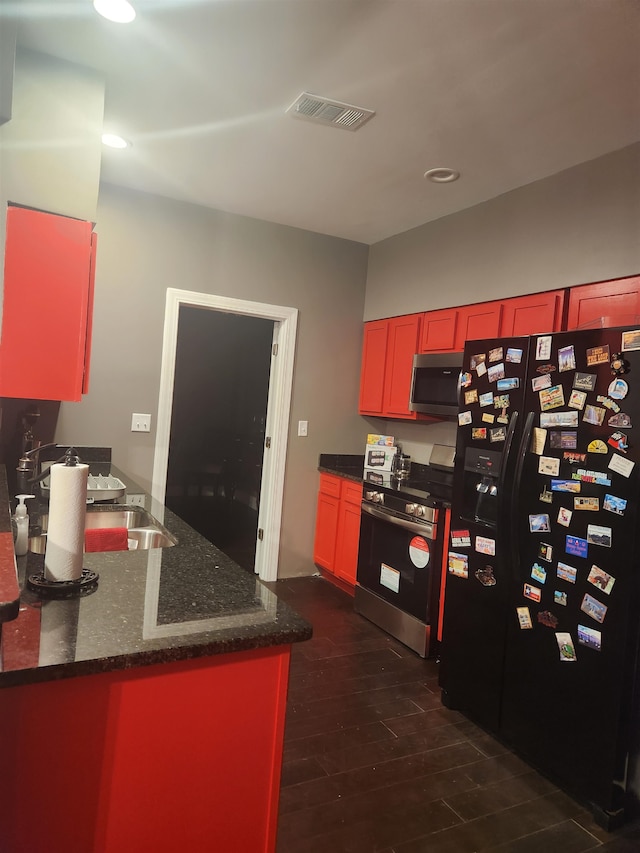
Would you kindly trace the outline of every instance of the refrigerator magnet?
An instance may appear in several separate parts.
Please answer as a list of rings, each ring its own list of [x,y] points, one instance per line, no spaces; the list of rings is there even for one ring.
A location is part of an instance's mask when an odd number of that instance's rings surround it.
[[[547,489],[546,483],[542,491],[539,496],[539,500],[546,503],[552,503],[553,499],[553,493]]]
[[[501,391],[506,391],[520,388],[520,381],[518,377],[508,377],[506,378],[498,379],[496,385],[496,390]]]
[[[532,440],[531,451],[540,456],[544,451],[547,435],[547,431],[538,427],[534,427],[532,433]]]
[[[571,493],[580,493],[581,489],[581,484],[578,480],[551,479],[551,487],[552,491],[555,491]]]
[[[489,350],[488,359],[491,363],[495,362],[502,361],[503,357],[503,347],[497,347]]]
[[[608,419],[608,425],[613,427],[630,428],[632,427],[631,419],[629,415],[625,413],[620,413],[612,416]]]
[[[566,592],[558,590],[554,590],[554,604],[567,607],[567,596]]]
[[[472,415],[470,411],[460,412],[458,415],[458,422],[460,426],[468,425],[472,423]]]
[[[554,372],[556,369],[555,365],[551,364],[552,363],[547,363],[547,364],[536,367],[536,372],[542,374],[548,374]]]
[[[465,554],[461,554],[450,551],[448,555],[448,572],[453,575],[463,578],[468,578],[468,556]]]
[[[545,428],[572,427],[578,427],[578,412],[573,410],[562,412],[541,412],[540,417],[540,427]]]
[[[554,614],[547,610],[541,611],[537,614],[537,621],[544,626],[549,627],[555,629],[558,625],[558,619]]]
[[[579,469],[572,475],[574,479],[587,483],[590,483],[600,485],[610,486],[611,482],[605,473],[601,472],[583,469]]]
[[[587,539],[588,543],[605,547],[611,547],[612,543],[612,529],[609,527],[589,524],[587,527]]]
[[[486,412],[482,414],[482,422],[493,424],[495,421],[495,415],[491,413],[486,413]]]
[[[630,365],[629,361],[625,359],[622,353],[614,353],[611,360],[610,365],[612,374],[619,376],[624,375],[630,371]]]
[[[601,650],[601,631],[579,624],[577,625],[578,643],[594,650],[599,651]]]
[[[610,363],[610,350],[608,345],[604,345],[587,349],[586,352],[587,366],[594,366],[598,364],[606,363]]]
[[[599,589],[602,593],[609,595],[615,582],[615,578],[607,573],[596,565],[592,565],[587,580]]]
[[[536,361],[544,361],[549,359],[551,355],[552,336],[542,336],[537,338],[536,345]]]
[[[607,441],[608,444],[617,450],[621,451],[625,453],[628,449],[628,442],[626,434],[619,432],[614,432]]]
[[[466,388],[470,387],[472,383],[472,374],[469,372],[462,372],[460,375],[460,381],[461,387]]]
[[[587,405],[584,411],[583,420],[585,422],[594,425],[602,425],[606,414],[606,409],[601,407],[591,405]]]
[[[565,563],[558,561],[556,574],[558,578],[570,583],[576,584],[577,570]]]
[[[628,478],[632,472],[635,465],[635,463],[631,460],[614,453],[611,457],[608,464],[608,468],[620,474],[626,478]]]
[[[495,540],[493,539],[481,536],[475,536],[475,549],[477,552],[492,556],[495,555]]]
[[[580,608],[582,611],[599,623],[603,623],[607,612],[607,606],[597,600],[587,593],[586,593],[582,601]]]
[[[627,505],[627,500],[609,494],[605,494],[603,505],[603,509],[621,516],[623,515]]]
[[[572,390],[568,403],[568,407],[578,410],[583,410],[585,405],[587,396],[586,392],[584,392],[577,390]]]
[[[559,650],[561,661],[576,661],[577,659],[574,645],[570,633],[558,632],[555,634]]]
[[[486,439],[487,435],[487,429],[483,427],[475,427],[477,428],[472,428],[471,435],[472,440],[482,440]]]
[[[529,514],[529,527],[531,533],[550,532],[550,522],[548,514]]]
[[[513,363],[521,363],[522,360],[523,350],[518,348],[508,348],[507,351],[505,361]]]
[[[470,370],[477,370],[478,366],[485,363],[486,359],[486,354],[482,353],[483,354],[478,354],[470,356]]]
[[[578,496],[574,498],[574,510],[589,511],[600,511],[599,498],[597,497],[592,497]]]
[[[486,374],[487,372],[486,362],[480,362],[475,369],[476,369],[477,376],[480,377]]]
[[[533,628],[533,624],[531,618],[529,608],[525,606],[520,607],[516,607],[516,611],[520,629],[524,630]]]
[[[630,331],[626,331],[622,333],[622,340],[621,347],[623,351],[627,351],[640,350],[640,330],[632,330]]]
[[[523,589],[523,595],[527,598],[538,603],[541,601],[542,592],[539,588],[525,582]]]
[[[507,413],[503,409],[503,411],[500,416],[496,417],[497,422],[503,424],[508,424],[509,420]]]
[[[555,457],[540,456],[538,466],[538,473],[550,476],[559,476],[560,459]]]
[[[451,543],[452,547],[471,547],[471,542],[470,531],[465,529],[451,530]]]
[[[538,556],[539,558],[548,562],[551,562],[553,558],[553,545],[546,543],[539,543]]]
[[[500,395],[495,395],[493,400],[494,408],[502,410],[502,415],[506,414],[506,410],[510,405],[510,398],[508,394],[502,394]]]
[[[574,389],[587,392],[595,390],[596,380],[596,374],[588,373],[576,372],[574,376],[573,387]]]
[[[555,385],[539,391],[540,408],[544,412],[557,408],[559,408],[565,405],[564,394],[564,390],[562,385]]]
[[[505,441],[506,437],[506,431],[504,427],[498,427],[500,428],[490,429],[490,442],[500,442]]]
[[[565,540],[565,549],[566,553],[583,558],[586,558],[588,554],[588,540],[569,535],[566,535]]]
[[[563,454],[563,460],[571,464],[586,463],[586,453],[581,453],[569,451],[565,451]]]
[[[496,585],[496,579],[494,575],[492,566],[488,565],[479,569],[474,573],[477,580],[484,586],[488,587]]]
[[[537,562],[533,564],[531,571],[531,578],[536,581],[542,584],[546,583],[547,572],[545,568]]]
[[[560,507],[558,512],[557,521],[561,526],[569,527],[570,525],[572,515],[572,511],[564,507]]]
[[[493,403],[493,392],[486,392],[488,393],[481,394],[479,398],[479,403],[481,407],[491,406]]]
[[[605,408],[615,413],[620,412],[620,407],[615,401],[604,395],[598,395],[596,399],[597,402],[602,404]]]
[[[488,380],[491,382],[496,382],[499,380],[504,379],[505,373],[504,362],[499,362],[501,363],[488,367]]]
[[[464,397],[465,405],[470,405],[478,402],[478,392],[475,388],[471,390],[465,391]]]
[[[558,349],[558,366],[559,372],[564,372],[572,370],[575,370],[576,366],[575,353],[573,344],[568,346]]]
[[[550,447],[555,449],[560,448],[570,450],[577,448],[577,432],[573,431],[561,431],[559,432],[551,432],[550,437]]]
[[[531,381],[532,385],[532,390],[535,392],[548,388],[552,385],[552,382],[550,374],[546,374],[538,377],[533,377]]]
[[[590,453],[607,454],[608,450],[607,446],[603,441],[599,439],[595,439],[588,444],[587,448],[587,452]]]
[[[624,380],[616,377],[610,384],[608,388],[608,395],[615,400],[620,400],[625,398],[629,390],[628,383]]]

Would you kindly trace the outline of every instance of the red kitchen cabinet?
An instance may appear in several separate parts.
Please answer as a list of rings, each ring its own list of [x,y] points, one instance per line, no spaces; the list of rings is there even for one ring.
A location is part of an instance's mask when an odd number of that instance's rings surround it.
[[[382,415],[388,330],[389,320],[382,320],[365,323],[364,330],[359,405],[359,412],[365,414]]]
[[[456,333],[459,309],[449,309],[427,312],[422,315],[421,331],[418,352],[422,353],[433,352],[452,351],[456,349]]]
[[[362,490],[361,484],[345,478],[321,472],[317,507],[316,526],[314,548],[314,563],[353,587],[355,586],[358,552]]]
[[[570,288],[567,329],[576,329],[582,327],[609,327],[628,324],[637,325],[637,320],[631,319],[640,315],[640,275],[621,279],[582,285]]]
[[[96,243],[92,222],[10,205],[7,212],[2,330],[0,344],[0,397],[77,401],[87,392]]]
[[[463,351],[466,341],[471,340],[497,337],[500,333],[503,305],[501,301],[482,303],[461,307],[458,312],[458,318],[455,350]]]
[[[418,347],[421,314],[413,314],[365,323],[359,404],[359,414],[416,420],[416,414],[408,409],[411,382],[413,358]]]
[[[362,485],[345,479],[342,484],[342,488],[334,568],[336,576],[351,586],[355,588],[359,541],[362,494]]]
[[[503,302],[503,310],[500,328],[500,336],[522,336],[562,330],[563,312],[565,301],[565,290],[553,291],[512,298]]]

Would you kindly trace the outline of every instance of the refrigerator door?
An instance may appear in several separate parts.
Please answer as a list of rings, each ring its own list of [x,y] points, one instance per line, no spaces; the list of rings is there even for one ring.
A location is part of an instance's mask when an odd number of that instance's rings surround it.
[[[441,658],[439,677],[444,704],[463,712],[489,730],[497,732],[499,724],[508,604],[510,589],[509,528],[498,523],[505,510],[505,500],[513,468],[510,451],[519,435],[519,414],[524,397],[528,338],[470,341],[465,349],[461,378],[459,423],[457,438]]]
[[[500,521],[514,531],[510,561],[514,569],[511,578],[500,734],[535,765],[591,805],[604,824],[615,820],[628,804],[627,769],[633,728],[638,726],[634,704],[639,619],[638,514],[640,454],[640,327],[569,332],[532,338],[521,443],[516,454],[509,513]]]

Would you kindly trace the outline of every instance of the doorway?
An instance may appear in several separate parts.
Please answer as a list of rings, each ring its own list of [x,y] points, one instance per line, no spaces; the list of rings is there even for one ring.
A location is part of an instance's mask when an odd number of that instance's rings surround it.
[[[261,486],[274,321],[259,317],[234,314],[182,305],[179,312],[165,505],[246,570],[254,572]]]
[[[167,291],[156,448],[154,461],[153,494],[242,566],[259,574],[262,580],[276,580],[297,314],[296,309],[171,289]]]

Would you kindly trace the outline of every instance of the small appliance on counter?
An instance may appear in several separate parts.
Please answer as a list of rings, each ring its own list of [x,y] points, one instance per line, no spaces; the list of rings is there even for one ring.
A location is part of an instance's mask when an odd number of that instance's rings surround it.
[[[388,472],[392,471],[394,465],[394,461],[399,448],[395,445],[393,436],[389,436],[368,434],[364,457],[364,471]]]
[[[435,444],[428,465],[415,463],[411,466],[408,455],[402,465],[402,476],[398,469],[386,471],[365,468],[356,589],[354,600],[354,609],[423,657],[433,656],[438,648],[442,607],[440,595],[442,577],[446,574],[446,544],[448,536],[450,505],[452,494],[454,448]]]

